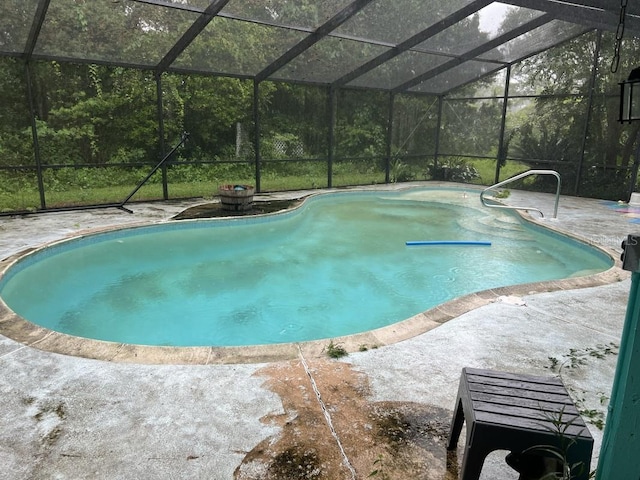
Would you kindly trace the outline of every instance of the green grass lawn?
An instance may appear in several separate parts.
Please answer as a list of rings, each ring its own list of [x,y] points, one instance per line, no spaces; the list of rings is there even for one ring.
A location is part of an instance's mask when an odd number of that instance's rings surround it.
[[[46,189],[45,200],[47,208],[54,208],[106,204],[119,204],[130,194],[137,184],[131,175],[127,179],[123,174],[122,185],[100,186],[100,170],[95,170],[94,177],[90,179],[90,187],[74,185],[74,179],[57,183],[54,188]],[[212,198],[216,196],[219,185],[224,183],[255,184],[250,168],[230,170],[227,165],[225,171],[215,172],[210,168],[202,169],[202,175],[192,175],[188,181],[179,179],[175,172],[169,175],[168,193],[170,198]],[[288,165],[266,169],[261,174],[261,191],[278,191],[327,188],[326,164],[322,162],[297,162],[291,173],[286,172]],[[22,178],[0,178],[0,212],[33,211],[40,208],[40,198],[33,175]],[[365,162],[337,162],[333,168],[332,186],[384,184],[385,174],[381,169]],[[474,166],[479,175],[471,183],[485,185],[493,185],[495,174],[495,159],[465,159],[466,163]],[[164,199],[160,176],[152,178],[153,183],[145,184],[128,202],[159,200]],[[402,180],[429,180],[424,162],[408,165],[410,176]],[[527,169],[525,164],[509,162],[501,170],[500,180],[510,177]],[[80,171],[86,180],[87,171]]]

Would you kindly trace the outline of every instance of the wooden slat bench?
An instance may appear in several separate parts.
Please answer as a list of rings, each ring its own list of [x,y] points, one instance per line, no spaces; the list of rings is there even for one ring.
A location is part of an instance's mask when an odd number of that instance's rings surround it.
[[[536,446],[551,446],[565,450],[569,465],[580,464],[582,468],[575,479],[588,480],[593,444],[593,438],[559,378],[524,375],[488,370],[463,368],[447,448],[452,451],[456,448],[463,424],[466,420],[467,436],[461,470],[461,480],[478,480],[486,456],[494,450],[506,450],[517,453]],[[563,436],[558,435],[558,430],[563,430]],[[554,425],[554,421],[560,421],[559,425]]]

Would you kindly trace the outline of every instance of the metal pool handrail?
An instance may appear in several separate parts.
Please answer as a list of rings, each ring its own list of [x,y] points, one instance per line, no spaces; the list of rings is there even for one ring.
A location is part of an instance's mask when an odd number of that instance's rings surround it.
[[[557,218],[558,205],[559,201],[561,186],[561,180],[560,175],[557,171],[551,170],[528,170],[503,181],[486,188],[480,193],[480,199],[483,205],[487,207],[517,210],[536,211],[543,217],[545,217],[541,210],[533,207],[510,206],[506,205],[491,204],[485,203],[484,194],[488,191],[500,187],[517,180],[533,175],[552,175],[556,177],[557,181],[557,185],[554,210],[553,219]]]

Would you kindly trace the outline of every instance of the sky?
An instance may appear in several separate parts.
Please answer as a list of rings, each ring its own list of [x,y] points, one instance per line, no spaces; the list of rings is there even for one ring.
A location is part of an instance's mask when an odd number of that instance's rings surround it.
[[[480,16],[480,27],[483,31],[490,32],[495,35],[502,22],[503,19],[510,6],[502,3],[494,2],[478,12]]]

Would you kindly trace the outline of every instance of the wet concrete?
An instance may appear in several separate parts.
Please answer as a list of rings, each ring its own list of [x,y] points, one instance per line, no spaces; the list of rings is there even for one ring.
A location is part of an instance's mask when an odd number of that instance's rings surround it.
[[[585,418],[596,441],[594,467],[601,439],[601,429],[616,363],[615,346],[619,342],[630,283],[625,272],[620,271],[614,283],[589,288],[495,297],[480,307],[452,318],[432,330],[393,344],[353,352],[339,360],[330,360],[320,351],[299,349],[293,359],[267,363],[189,365],[153,365],[104,361],[53,353],[0,336],[0,422],[0,465],[5,479],[98,479],[365,478],[378,469],[378,478],[455,478],[457,458],[447,466],[443,437],[455,398],[461,368],[465,366],[561,376],[579,408],[589,414]],[[0,219],[0,258],[88,229],[147,221],[163,222],[197,202],[175,202],[158,204],[132,204],[133,216],[114,209]],[[614,251],[627,233],[637,233],[638,226],[598,200],[562,197],[558,219],[542,221]],[[518,475],[503,462],[505,452],[496,452],[488,458],[481,478],[497,480],[515,479]],[[535,205],[552,212],[553,196],[513,191],[507,202]]]

